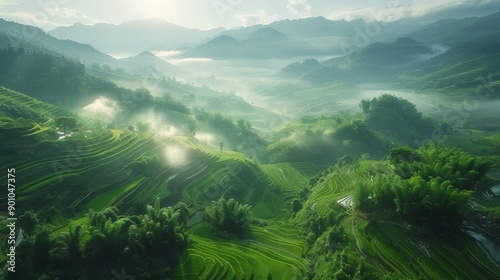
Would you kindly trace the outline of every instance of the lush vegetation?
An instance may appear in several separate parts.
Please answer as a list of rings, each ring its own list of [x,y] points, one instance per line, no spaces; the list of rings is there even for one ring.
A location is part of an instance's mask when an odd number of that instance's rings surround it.
[[[227,200],[222,198],[206,208],[204,216],[204,221],[212,225],[215,230],[232,234],[239,236],[242,236],[248,228],[250,209],[249,205],[242,205],[233,198]]]
[[[324,62],[307,59],[284,68],[281,73],[286,79],[301,78],[301,82],[288,82],[264,92],[272,103],[279,93],[302,110],[291,119],[273,119],[275,113],[251,105],[235,94],[216,91],[163,77],[158,78],[129,75],[125,70],[96,65],[88,69],[81,63],[33,46],[0,49],[0,166],[16,169],[16,211],[17,215],[16,274],[0,271],[0,279],[108,279],[112,278],[165,279],[500,279],[500,263],[497,250],[500,217],[498,172],[500,139],[496,116],[485,129],[477,124],[483,119],[471,117],[466,126],[460,127],[440,119],[431,120],[406,99],[389,94],[360,98],[354,93],[349,105],[341,104],[340,95],[349,95],[353,87],[344,82],[355,72],[357,79],[376,80],[394,76],[411,63],[414,54],[428,54],[429,48],[413,40],[400,39],[391,43],[379,43],[352,53],[352,62],[344,64],[335,59]],[[451,66],[428,76],[423,72],[415,72],[414,82],[436,79],[435,87],[454,86],[456,79],[473,77],[460,71],[496,57],[497,34],[476,42],[457,46],[428,64],[428,71],[439,69],[455,60],[468,60],[461,67]],[[6,262],[8,227],[0,228],[0,262]],[[436,127],[447,134],[444,142],[421,145],[421,140],[429,139]],[[89,104],[106,107],[114,112],[105,116],[79,109]],[[497,68],[489,61],[479,73],[492,73],[495,80]],[[123,85],[135,85],[129,89],[93,75],[113,77]],[[7,209],[8,193],[1,192],[0,209]],[[395,67],[391,73],[381,73],[384,66]],[[264,29],[259,36],[277,34]],[[7,182],[5,171],[0,180]],[[396,67],[401,60],[406,66]],[[443,107],[434,106],[438,113]]]
[[[86,217],[77,224],[70,226],[68,231],[54,232],[52,225],[39,225],[37,216],[31,212],[27,212],[20,217],[19,224],[25,231],[24,239],[18,246],[19,265],[17,274],[9,274],[6,279],[109,279],[108,272],[111,267],[119,268],[128,267],[128,273],[144,279],[159,279],[173,274],[173,269],[178,262],[183,249],[187,246],[188,236],[186,230],[186,223],[189,216],[189,210],[185,204],[179,204],[173,207],[166,207],[160,208],[160,201],[156,200],[154,206],[147,206],[147,212],[141,215],[121,215],[116,207],[111,207],[99,212],[90,210]]]
[[[440,231],[458,226],[470,209],[469,204],[471,197],[471,190],[476,190],[480,184],[488,170],[488,163],[479,160],[463,152],[432,146],[426,146],[414,151],[407,147],[392,149],[390,159],[391,163],[395,164],[394,173],[385,176],[377,175],[369,182],[356,182],[354,200],[360,211],[385,216],[389,218],[399,215],[402,220],[413,223],[418,227],[424,230],[429,228]]]

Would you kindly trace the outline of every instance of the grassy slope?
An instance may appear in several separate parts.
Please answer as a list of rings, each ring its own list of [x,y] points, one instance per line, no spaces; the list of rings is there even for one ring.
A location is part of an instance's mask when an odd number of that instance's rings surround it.
[[[66,117],[71,116],[71,113],[65,110],[47,103],[42,102],[21,93],[10,90],[0,86],[0,128],[1,132],[0,141],[2,148],[23,144],[28,145],[34,142],[51,139],[55,138],[55,129],[52,127],[54,123],[54,119],[58,117]]]
[[[225,178],[231,175],[243,183],[242,202],[250,204],[257,217],[270,220],[269,225],[262,227],[252,226],[250,234],[244,240],[233,240],[214,235],[204,224],[196,223],[190,227],[192,241],[176,273],[176,279],[265,279],[269,277],[291,279],[307,270],[308,264],[304,258],[306,246],[297,229],[292,228],[285,221],[290,217],[289,202],[307,183],[308,179],[303,173],[312,168],[308,162],[268,164],[257,164],[243,154],[231,151],[221,151],[186,136],[162,136],[158,134],[115,130],[101,130],[95,129],[91,132],[82,131],[67,140],[59,141],[33,141],[34,146],[29,148],[31,155],[9,155],[0,159],[0,166],[15,167],[19,173],[17,195],[20,208],[18,214],[30,209],[43,209],[47,205],[54,206],[60,213],[50,214],[53,224],[60,226],[59,231],[67,230],[70,224],[86,223],[85,213],[90,209],[101,210],[110,205],[115,205],[126,211],[132,211],[138,201],[149,203],[156,197],[161,197],[164,204],[172,205],[179,201],[184,201],[196,209],[201,209],[226,192]],[[448,240],[444,241],[417,235],[405,226],[385,221],[383,227],[366,230],[366,221],[359,217],[353,217],[346,222],[345,228],[351,228],[351,235],[358,245],[358,249],[383,271],[399,270],[403,276],[412,277],[420,273],[429,278],[450,278],[456,275],[468,275],[473,278],[494,276],[498,268],[491,265],[477,245],[463,235],[457,235]],[[378,173],[391,172],[385,162],[364,161],[354,166],[346,166],[318,181],[303,209],[314,209],[320,214],[326,214],[339,199],[351,193],[352,183]],[[154,174],[134,173],[125,167],[137,157],[158,154],[162,159],[164,166]],[[175,166],[165,159],[166,146],[176,146],[186,154],[186,160]],[[38,111],[46,110],[48,116],[65,114],[61,109],[41,103],[35,105],[31,99],[23,102]],[[13,125],[9,131],[11,136],[32,134],[35,126]],[[247,166],[254,180],[246,180],[243,174],[237,170],[239,165]],[[483,138],[485,146],[491,146],[491,141],[497,142],[497,136]],[[334,126],[332,122],[326,120],[320,127]],[[430,258],[421,246],[414,244],[424,244],[430,253]],[[94,122],[89,119],[84,126],[89,128]],[[320,128],[310,123],[312,130]],[[23,144],[9,148],[20,149]],[[16,98],[26,98],[19,94]],[[46,127],[52,124],[47,120]]]
[[[444,238],[419,234],[412,228],[406,224],[392,221],[379,221],[368,226],[368,221],[351,210],[344,210],[350,214],[348,218],[342,221],[342,226],[350,229],[350,238],[366,261],[384,275],[388,275],[395,272],[405,279],[411,279],[419,277],[426,279],[452,279],[457,277],[467,279],[493,279],[500,276],[500,268],[491,262],[475,241],[468,236],[460,232]],[[306,218],[306,211],[313,210],[320,216],[325,216],[331,211],[338,200],[352,194],[352,186],[354,182],[370,178],[371,174],[383,174],[392,171],[385,161],[364,161],[355,165],[345,166],[325,176],[317,182],[304,205],[304,209],[297,214],[297,220]]]
[[[446,52],[427,61],[418,70],[401,77],[402,82],[425,88],[431,87],[452,89],[456,87],[461,88],[470,88],[474,89],[482,84],[480,79],[488,80],[490,86],[498,86],[500,70],[497,62],[499,57],[497,50],[500,43],[500,35],[497,33],[455,46]]]
[[[200,279],[207,279],[210,274],[213,280],[234,275],[238,279],[247,279],[252,275],[257,279],[262,275],[279,278],[285,275],[297,275],[306,270],[307,262],[301,258],[305,245],[296,230],[279,221],[289,217],[289,201],[307,182],[307,177],[287,164],[270,164],[262,165],[254,162],[242,153],[217,149],[186,136],[167,136],[150,132],[142,133],[123,130],[95,129],[96,121],[80,119],[82,126],[89,129],[81,131],[65,140],[32,140],[30,148],[24,148],[30,155],[16,153],[0,158],[0,166],[16,168],[18,178],[16,191],[19,215],[28,210],[41,210],[44,217],[58,228],[57,232],[67,231],[71,225],[82,224],[86,228],[87,220],[85,216],[89,209],[102,210],[109,206],[117,206],[124,212],[133,211],[138,202],[150,203],[157,197],[161,197],[163,204],[172,205],[179,201],[187,202],[194,211],[201,209],[227,192],[229,187],[224,182],[229,177],[235,177],[231,182],[241,183],[242,202],[250,204],[256,217],[276,220],[264,228],[253,226],[250,234],[243,240],[233,242],[213,235],[204,225],[196,224],[190,229],[193,241],[178,275],[184,278],[199,273]],[[63,115],[63,110],[59,111],[54,107],[19,94],[4,90],[7,94],[1,96],[21,100],[29,109],[47,116],[46,126],[53,129],[51,116]],[[159,170],[148,173],[133,171],[126,166],[141,156],[155,154],[161,158],[162,166]],[[9,137],[19,137],[33,133],[37,123],[29,126],[19,125],[24,122],[8,119],[15,125],[7,128]],[[175,164],[169,159],[167,147],[176,147],[180,154]],[[204,258],[203,271],[199,271],[197,266],[190,268],[187,264],[198,258]],[[8,147],[2,146],[16,152],[24,146],[16,140]],[[4,193],[1,198],[3,209],[7,200]],[[246,176],[253,176],[255,180],[245,180]],[[241,256],[241,250],[249,253]],[[220,248],[212,251],[207,248]]]
[[[307,268],[307,261],[301,257],[305,251],[306,245],[304,240],[299,236],[297,231],[289,226],[277,223],[264,227],[251,227],[251,233],[242,240],[224,238],[214,235],[212,231],[203,224],[197,225],[190,229],[192,243],[187,251],[174,279],[293,279],[304,272]]]

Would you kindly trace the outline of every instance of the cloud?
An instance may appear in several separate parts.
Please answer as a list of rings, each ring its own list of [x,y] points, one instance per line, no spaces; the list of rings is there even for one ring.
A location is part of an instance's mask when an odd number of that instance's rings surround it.
[[[313,10],[311,6],[307,3],[307,0],[289,0],[287,7],[289,11],[296,15],[300,17],[308,17],[312,16],[313,12]]]
[[[34,9],[34,7],[30,10],[7,12],[0,12],[0,16],[10,20],[24,24],[31,25],[47,30],[64,25],[69,25],[78,22],[85,24],[94,24],[102,21],[89,17],[88,15],[80,11],[73,9],[55,6],[49,9]],[[2,5],[2,1],[0,0],[0,8]]]
[[[393,21],[403,18],[410,17],[416,18],[438,12],[460,8],[479,8],[493,4],[498,3],[497,0],[443,0],[439,1],[433,0],[415,0],[407,5],[397,1],[385,7],[369,7],[356,9],[342,10],[336,10],[329,15],[329,18],[335,20],[343,19],[348,20],[360,19],[361,18],[366,20]]]
[[[100,97],[90,104],[87,105],[81,110],[85,113],[100,117],[105,119],[112,120],[115,115],[120,108],[119,107],[116,101],[103,97]]]
[[[8,6],[17,5],[19,2],[19,0],[0,0],[0,7]]]
[[[90,18],[86,14],[80,11],[74,10],[76,9],[64,8],[60,8],[54,11],[54,15],[57,15],[67,19],[76,18]]]
[[[240,14],[236,15],[236,19],[237,18],[241,21],[244,26],[249,26],[259,24],[267,24],[272,22],[276,20],[278,16],[274,15],[268,15],[266,11],[262,9],[255,14]]]

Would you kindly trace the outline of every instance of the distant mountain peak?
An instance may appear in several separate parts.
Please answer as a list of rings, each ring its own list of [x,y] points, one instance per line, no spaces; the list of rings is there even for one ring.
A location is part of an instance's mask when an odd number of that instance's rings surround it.
[[[259,29],[252,33],[249,37],[249,39],[261,39],[274,40],[278,40],[289,39],[289,37],[281,32],[271,27],[265,27]]]
[[[238,41],[233,37],[228,35],[222,34],[224,35],[221,35],[217,37],[210,41],[211,42],[233,42]]]
[[[143,51],[145,52],[142,52],[136,55],[135,57],[158,57],[152,53],[148,51]]]

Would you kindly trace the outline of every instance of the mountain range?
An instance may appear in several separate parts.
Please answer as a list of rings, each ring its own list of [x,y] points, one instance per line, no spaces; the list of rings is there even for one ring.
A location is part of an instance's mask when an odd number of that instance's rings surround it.
[[[409,37],[420,42],[435,43],[454,45],[458,44],[497,32],[500,32],[500,12],[497,12],[484,17],[471,17],[460,19],[453,19],[449,18],[440,20],[425,26],[407,35]]]
[[[117,59],[109,55],[99,51],[89,45],[70,40],[56,38],[42,30],[33,26],[25,25],[0,19],[0,35],[2,38],[0,41],[0,46],[4,48],[10,47],[16,49],[21,47],[26,50],[35,49],[37,52],[44,48],[46,52],[55,53],[74,59],[78,60],[88,65],[93,64],[98,64],[107,65],[116,68],[122,68],[133,73],[144,74],[144,69],[147,68],[149,74],[158,73],[163,73],[163,75],[174,75],[183,71],[149,52],[140,54],[127,59]]]
[[[191,46],[203,40],[208,37],[215,36],[225,29],[219,28],[208,30],[204,30],[192,29],[179,26],[160,19],[149,19],[147,20],[136,20],[116,25],[113,24],[101,23],[93,25],[84,25],[79,23],[69,26],[58,27],[48,33],[53,36],[62,39],[68,39],[88,44],[110,53],[123,54],[139,53],[143,51],[167,50]]]
[[[183,57],[204,57],[220,59],[231,59],[235,58],[250,59],[259,59],[280,58],[324,54],[328,54],[316,48],[304,40],[299,40],[286,35],[271,27],[264,27],[254,31],[247,37],[240,41],[231,36],[225,34],[221,35],[182,54]]]
[[[319,55],[326,53],[339,52],[338,46],[341,42],[350,41],[356,34],[356,30],[364,30],[370,23],[363,20],[346,21],[342,20],[330,20],[323,17],[313,17],[293,20],[285,19],[265,25],[261,24],[227,30],[220,28],[205,30],[191,29],[175,25],[162,20],[155,19],[143,20],[136,20],[116,25],[102,23],[91,25],[85,25],[78,23],[71,26],[58,27],[48,33],[53,36],[62,39],[68,39],[88,44],[106,52],[116,54],[124,54],[139,53],[143,51],[170,50],[180,50],[185,51],[194,50],[191,54],[195,56],[204,52],[199,49],[209,48],[212,44],[217,45],[217,41],[210,43],[208,47],[204,45],[224,35],[231,37],[238,41],[243,41],[265,37],[269,38],[270,34],[283,34],[298,41],[290,45],[293,47],[301,41],[308,42],[299,47],[300,51],[295,51],[290,54],[313,53]],[[416,29],[423,24],[409,20],[400,20],[393,23],[385,24],[375,41],[381,41],[393,39]],[[269,45],[263,46],[270,51],[282,49],[282,45],[277,44],[272,40]],[[245,48],[250,49],[263,45],[253,46],[252,40],[239,45],[250,44]],[[233,52],[229,51],[229,56],[234,56]],[[267,36],[264,32],[270,32]],[[305,53],[304,49],[309,49]]]

